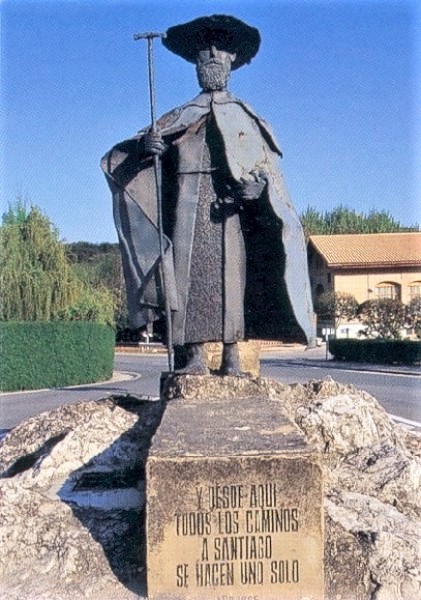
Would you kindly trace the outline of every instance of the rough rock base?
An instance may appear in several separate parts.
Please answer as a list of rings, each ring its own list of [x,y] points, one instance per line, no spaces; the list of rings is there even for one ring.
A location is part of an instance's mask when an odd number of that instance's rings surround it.
[[[130,600],[145,598],[143,473],[151,438],[160,421],[164,407],[161,402],[118,397],[98,402],[86,402],[57,409],[29,420],[11,431],[0,444],[0,596],[8,600],[61,600],[106,599]],[[394,423],[373,397],[363,391],[328,380],[290,386],[262,379],[250,383],[255,391],[281,406],[310,442],[320,450],[325,481],[325,600],[414,600],[421,597],[421,436],[416,432],[409,432]]]

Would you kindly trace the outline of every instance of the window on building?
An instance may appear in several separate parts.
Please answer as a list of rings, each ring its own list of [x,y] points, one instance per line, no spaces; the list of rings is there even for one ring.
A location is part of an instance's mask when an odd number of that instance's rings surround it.
[[[412,283],[411,283],[409,287],[409,292],[410,300],[415,299],[413,298],[421,297],[421,281],[417,281]]]
[[[400,285],[393,282],[382,282],[376,286],[375,293],[377,298],[382,299],[386,298],[391,299],[400,299],[401,296],[400,291]]]

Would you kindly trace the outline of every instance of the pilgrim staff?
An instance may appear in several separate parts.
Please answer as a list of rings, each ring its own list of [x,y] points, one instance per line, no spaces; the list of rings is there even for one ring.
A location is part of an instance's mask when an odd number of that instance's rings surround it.
[[[165,308],[166,326],[167,331],[166,340],[168,359],[169,372],[174,372],[174,357],[171,310],[168,296],[166,288],[166,276],[164,266],[164,243],[163,220],[162,195],[162,179],[160,154],[152,149],[155,181],[157,200],[157,207],[160,257],[161,261],[161,270],[162,284]],[[151,124],[151,130],[152,134],[157,134],[155,102],[154,65],[153,42],[154,38],[165,38],[166,33],[150,32],[134,34],[134,40],[147,39],[148,45],[148,70]]]

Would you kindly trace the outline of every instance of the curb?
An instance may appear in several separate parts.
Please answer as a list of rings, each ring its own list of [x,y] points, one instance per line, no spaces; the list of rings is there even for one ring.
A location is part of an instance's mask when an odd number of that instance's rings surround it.
[[[68,390],[88,387],[95,386],[106,385],[112,383],[124,381],[137,379],[141,377],[140,373],[133,372],[113,371],[113,374],[111,378],[105,381],[94,382],[90,383],[67,386],[58,387],[54,388],[44,388],[27,390],[23,390],[0,392],[0,400],[2,396],[7,396],[23,394],[33,394],[37,393],[50,391],[55,390]]]

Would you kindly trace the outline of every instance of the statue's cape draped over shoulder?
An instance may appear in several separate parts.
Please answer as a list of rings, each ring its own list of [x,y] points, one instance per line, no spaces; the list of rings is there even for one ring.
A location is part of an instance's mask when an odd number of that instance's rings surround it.
[[[246,321],[246,337],[284,339],[290,337],[313,344],[315,339],[314,320],[309,284],[306,248],[300,221],[290,201],[277,165],[281,151],[269,127],[250,107],[227,92],[201,93],[190,102],[164,115],[157,123],[164,140],[187,129],[212,112],[223,141],[227,163],[233,179],[248,178],[251,171],[263,171],[267,177],[267,209],[248,227],[245,222],[245,242],[248,255],[245,315]],[[155,180],[152,158],[139,159],[139,148],[146,130],[142,130],[138,135],[117,145],[104,156],[101,163],[113,194],[114,204],[114,216],[122,252],[123,268],[127,286],[128,304],[132,325],[138,327],[162,316],[163,299],[162,292]],[[178,288],[188,283],[175,281],[171,240],[165,236],[164,261],[165,282],[171,310],[178,310]],[[246,239],[250,228],[250,240]]]

